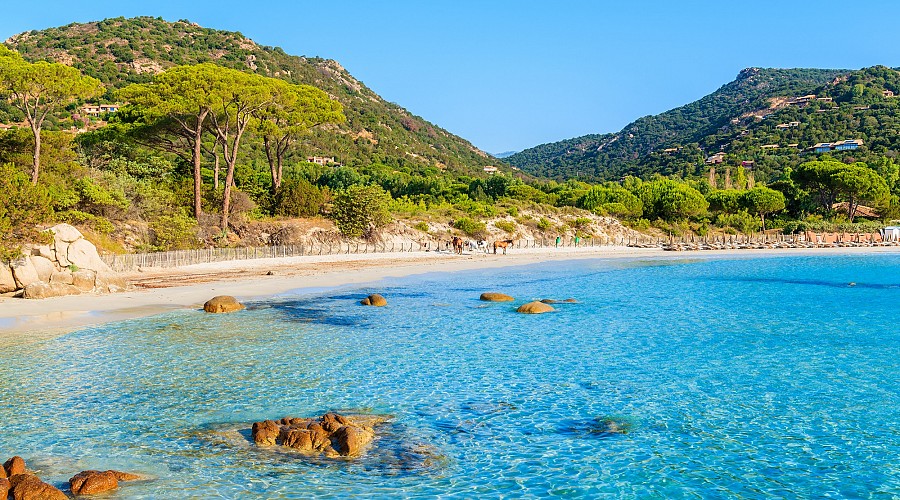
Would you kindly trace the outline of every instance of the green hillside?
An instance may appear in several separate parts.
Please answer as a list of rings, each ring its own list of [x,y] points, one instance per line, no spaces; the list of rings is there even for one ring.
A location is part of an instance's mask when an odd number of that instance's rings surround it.
[[[172,66],[208,62],[321,88],[344,105],[347,124],[318,131],[308,140],[302,154],[328,156],[349,165],[368,164],[375,162],[396,166],[411,165],[474,172],[496,161],[466,141],[382,98],[351,75],[337,61],[288,55],[281,48],[258,45],[240,33],[204,28],[186,21],[170,23],[158,18],[141,17],[131,19],[119,18],[21,33],[4,42],[28,60],[47,60],[71,65],[100,80],[108,87],[107,101],[112,101],[112,91],[134,82],[147,82],[155,73]],[[0,122],[17,121],[18,116],[7,109],[0,111]]]
[[[603,180],[616,180],[626,175],[647,176],[654,173],[671,174],[693,174],[704,153],[701,149],[718,151],[721,132],[735,129],[732,120],[747,121],[751,113],[762,112],[770,107],[772,98],[805,95],[849,73],[845,70],[798,69],[770,69],[750,68],[742,71],[735,80],[702,99],[658,115],[640,118],[617,133],[589,135],[534,147],[506,158],[507,162],[529,173],[558,179],[574,177]],[[659,153],[680,146],[681,150],[668,152],[661,160]]]

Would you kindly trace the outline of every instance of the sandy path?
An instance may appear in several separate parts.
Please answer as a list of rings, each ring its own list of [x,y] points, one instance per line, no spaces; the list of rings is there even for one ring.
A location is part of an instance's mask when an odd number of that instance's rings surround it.
[[[39,300],[0,299],[0,335],[6,336],[26,333],[30,336],[54,335],[85,326],[150,315],[178,308],[197,308],[214,295],[233,295],[242,300],[284,293],[289,291],[318,290],[353,284],[373,283],[386,278],[434,272],[443,272],[533,264],[546,261],[591,258],[618,258],[751,257],[822,254],[837,255],[885,253],[900,253],[898,247],[864,248],[706,251],[702,252],[666,252],[659,250],[622,247],[588,247],[584,248],[536,249],[518,249],[508,255],[465,254],[461,256],[440,252],[313,256],[223,262],[168,269],[156,269],[125,276],[134,284],[132,290],[118,294],[69,296]]]

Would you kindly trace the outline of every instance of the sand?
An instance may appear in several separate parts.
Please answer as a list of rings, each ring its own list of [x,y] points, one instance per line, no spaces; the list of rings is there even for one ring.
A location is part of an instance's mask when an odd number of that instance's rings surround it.
[[[0,336],[18,336],[39,337],[57,335],[83,327],[151,315],[179,308],[200,308],[205,301],[216,295],[232,295],[243,301],[287,293],[310,293],[348,285],[374,285],[386,278],[436,272],[444,272],[526,265],[549,261],[594,258],[704,258],[708,257],[749,258],[764,256],[873,254],[878,253],[900,253],[899,247],[703,251],[699,252],[668,252],[660,250],[623,247],[558,248],[515,249],[504,255],[465,252],[462,256],[444,252],[421,252],[378,254],[311,256],[260,259],[202,264],[177,268],[148,270],[126,276],[134,285],[132,290],[116,294],[100,295],[91,294],[35,300],[0,298]]]

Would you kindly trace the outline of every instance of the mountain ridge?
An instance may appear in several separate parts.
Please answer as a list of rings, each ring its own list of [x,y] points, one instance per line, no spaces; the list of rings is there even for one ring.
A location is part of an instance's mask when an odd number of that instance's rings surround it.
[[[760,68],[741,69],[734,81],[725,84],[712,93],[695,101],[659,114],[640,117],[615,133],[591,134],[540,145],[522,151],[505,159],[508,163],[532,174],[558,178],[577,177],[598,180],[613,180],[625,175],[641,175],[641,160],[654,151],[696,143],[704,147],[703,140],[729,124],[735,118],[767,107],[769,98],[776,95],[802,95],[851,72],[852,70],[796,68],[792,69]]]
[[[347,71],[338,61],[318,57],[292,56],[279,47],[260,45],[240,32],[205,28],[185,20],[169,22],[157,17],[120,18],[84,23],[73,23],[60,27],[28,31],[11,36],[4,42],[6,46],[17,51],[27,60],[48,60],[74,66],[86,74],[100,79],[109,89],[107,100],[112,98],[111,91],[131,83],[148,81],[155,73],[176,65],[208,62],[318,87],[343,104],[347,120],[345,125],[316,130],[310,139],[307,154],[334,156],[347,163],[381,162],[395,165],[414,164],[441,169],[477,172],[484,166],[495,163],[493,158],[467,141],[412,113],[397,104],[386,101]]]

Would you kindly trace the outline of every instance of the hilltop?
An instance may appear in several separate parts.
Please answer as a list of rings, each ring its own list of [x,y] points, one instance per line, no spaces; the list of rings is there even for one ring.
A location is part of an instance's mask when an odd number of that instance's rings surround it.
[[[813,94],[822,96],[845,93],[846,85],[859,79],[868,81],[871,85],[884,87],[884,81],[873,82],[862,77],[866,72],[824,69],[775,69],[749,68],[740,72],[736,79],[701,99],[658,115],[640,118],[616,133],[589,135],[534,147],[506,158],[507,162],[531,174],[561,179],[575,177],[602,180],[616,180],[625,175],[648,176],[654,174],[692,176],[701,175],[705,157],[722,150],[741,155],[750,153],[742,143],[755,140],[768,144],[765,134],[755,134],[756,130],[765,130],[770,123],[774,126],[800,107],[787,105],[791,98]],[[857,137],[857,127],[832,127],[828,122],[807,116],[802,122],[825,128],[818,134],[794,138],[804,147],[817,143]],[[777,162],[762,162],[775,171]],[[866,96],[881,96],[881,92],[873,90]],[[848,104],[854,104],[860,100],[846,99]],[[818,109],[814,105],[807,110]]]
[[[147,81],[156,73],[172,66],[208,62],[320,88],[343,105],[347,121],[344,125],[318,130],[307,142],[306,154],[333,157],[340,162],[351,165],[378,162],[394,166],[415,165],[461,172],[477,172],[496,161],[467,141],[409,112],[400,106],[386,101],[353,76],[335,60],[290,55],[280,48],[260,45],[240,33],[206,28],[187,21],[168,22],[160,18],[138,17],[109,19],[97,22],[71,24],[61,27],[22,33],[11,37],[4,43],[30,61],[46,60],[74,66],[86,74],[99,79],[108,87],[106,102],[112,101],[112,91],[130,83]],[[0,109],[0,121],[14,121],[16,116]]]

